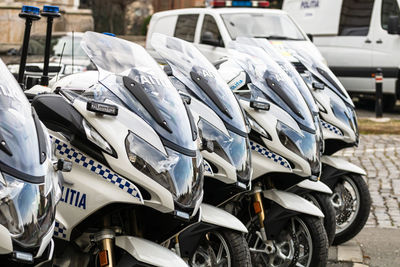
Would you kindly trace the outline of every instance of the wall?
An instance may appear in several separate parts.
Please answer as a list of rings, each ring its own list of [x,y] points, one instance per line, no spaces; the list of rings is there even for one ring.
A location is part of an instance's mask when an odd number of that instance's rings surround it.
[[[29,1],[7,0],[0,0],[0,53],[14,47],[19,47],[22,42],[25,26],[25,21],[18,17],[23,4],[32,5],[42,8],[41,7],[46,4],[59,5],[63,17],[54,20],[53,31],[82,31],[93,30],[93,19],[91,10],[83,9],[78,9],[79,1],[73,0],[40,1]],[[46,19],[42,17],[42,19],[34,23],[32,27],[32,33],[38,33],[45,34],[46,26]]]

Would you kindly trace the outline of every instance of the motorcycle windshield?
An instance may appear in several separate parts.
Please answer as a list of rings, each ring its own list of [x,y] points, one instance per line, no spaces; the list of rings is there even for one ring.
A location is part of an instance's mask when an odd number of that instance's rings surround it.
[[[285,72],[292,80],[300,92],[302,94],[310,109],[313,113],[318,114],[319,110],[314,99],[310,90],[296,69],[285,57],[280,54],[266,38],[258,38],[238,37],[236,40],[237,42],[258,47],[264,50]]]
[[[266,52],[260,48],[236,42],[230,42],[230,57],[249,75],[251,82],[265,94],[268,98],[271,101],[289,113],[296,121],[302,129],[315,134],[315,126],[313,117],[309,108],[301,94],[290,78],[274,60],[270,58]]]
[[[310,51],[301,45],[289,42],[282,44],[281,48],[285,54],[287,53],[302,63],[307,69],[309,71],[322,82],[326,85],[332,90],[347,103],[353,107],[354,105],[351,99],[346,90],[338,79],[328,67],[320,60],[316,57],[312,55]]]
[[[155,33],[152,37],[151,43],[155,50],[165,59],[172,69],[174,76],[179,80],[200,99],[217,113],[220,118],[225,122],[231,130],[242,135],[246,135],[246,127],[244,117],[239,105],[235,97],[232,93],[227,84],[219,74],[216,69],[194,45],[179,39],[161,34]]]
[[[32,110],[30,105],[22,90],[13,76],[2,61],[0,59],[0,170],[15,173],[26,181],[37,180],[45,175],[47,170],[40,161],[40,151],[37,131],[41,130],[36,128],[32,115]]]
[[[33,118],[31,106],[17,82],[2,61],[0,59],[0,223],[10,232],[12,239],[23,247],[38,247],[49,230],[54,220],[55,202],[53,193],[50,189],[54,188],[52,182],[55,172],[49,161],[41,161],[41,152],[45,152],[47,157],[51,158],[49,142],[46,132],[41,133],[45,140],[44,148],[40,148],[39,133],[44,130],[40,126],[36,126]]]
[[[152,57],[140,45],[117,38],[93,32],[86,32],[83,37],[81,44],[83,49],[99,70],[99,82],[109,90],[122,101],[124,105],[144,119],[147,123],[153,127],[163,140],[166,145],[174,149],[184,151],[190,151],[190,154],[194,154],[197,148],[193,136],[189,118],[181,98],[177,91],[164,72]]]

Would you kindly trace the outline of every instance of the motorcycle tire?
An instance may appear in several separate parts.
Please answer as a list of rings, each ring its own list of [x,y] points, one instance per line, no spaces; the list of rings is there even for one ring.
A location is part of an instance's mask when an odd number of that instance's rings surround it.
[[[359,208],[358,208],[354,218],[350,224],[342,230],[338,231],[338,228],[337,228],[335,237],[333,243],[334,245],[338,245],[348,241],[354,237],[362,230],[366,223],[368,219],[370,211],[371,205],[371,199],[368,187],[362,176],[358,174],[346,174],[339,178],[338,182],[334,187],[333,191],[337,194],[336,190],[338,183],[342,183],[347,182],[351,184],[359,198]],[[337,220],[341,214],[336,211]]]
[[[330,195],[322,193],[317,192],[314,192],[304,195],[305,198],[312,201],[323,213],[325,216],[323,219],[325,230],[327,234],[329,246],[333,243],[335,237],[336,229],[336,211],[331,201]]]
[[[201,240],[199,247],[193,256],[190,266],[210,266],[206,264],[211,262],[211,266],[243,267],[252,267],[250,252],[245,238],[243,234],[232,230],[224,229],[214,231],[210,232]],[[221,259],[223,255],[225,259]],[[208,255],[211,258],[207,258]]]
[[[249,228],[248,240],[250,249],[258,252],[252,253],[252,258],[253,266],[257,267],[274,266],[297,266],[299,262],[302,266],[311,267],[322,267],[327,265],[329,244],[322,220],[313,216],[302,214],[292,217],[280,235],[283,239],[279,240],[274,240],[275,245],[275,249],[279,249],[282,251],[276,251],[272,253],[260,253],[259,251],[263,250],[263,244],[257,238],[256,231],[259,231],[258,221],[258,217],[254,217]],[[294,223],[295,225],[295,235],[289,233],[293,228]],[[304,253],[312,251],[312,254],[308,256]],[[288,260],[281,257],[286,258],[289,254],[292,258]],[[281,256],[283,251],[288,254]],[[296,229],[296,226],[300,226],[301,228]],[[256,245],[261,245],[261,247],[257,247]]]

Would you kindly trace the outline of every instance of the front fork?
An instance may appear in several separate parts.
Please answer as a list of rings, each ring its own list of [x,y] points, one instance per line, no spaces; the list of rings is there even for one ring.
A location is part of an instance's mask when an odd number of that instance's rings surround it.
[[[273,242],[267,239],[266,231],[264,222],[265,220],[266,214],[265,210],[263,206],[262,197],[262,190],[261,186],[258,185],[254,187],[253,192],[254,199],[253,202],[253,206],[255,214],[258,215],[260,227],[260,232],[256,233],[266,246],[266,250],[270,253],[274,253],[275,249]]]
[[[115,237],[115,233],[114,231],[110,229],[110,219],[107,215],[104,219],[104,228],[102,231],[98,232],[94,235],[93,241],[96,243],[99,250],[98,254],[98,258],[99,266],[102,267],[114,267],[116,266],[114,253]]]

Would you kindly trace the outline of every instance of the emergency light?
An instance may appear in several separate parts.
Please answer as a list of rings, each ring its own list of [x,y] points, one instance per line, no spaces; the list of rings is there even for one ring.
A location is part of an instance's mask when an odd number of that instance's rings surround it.
[[[23,7],[22,5],[21,13],[18,15],[22,18],[26,18],[28,17],[32,19],[32,20],[36,20],[40,19],[40,9],[38,8],[37,7],[24,5]]]
[[[209,5],[212,7],[256,7],[263,7],[265,8],[270,6],[270,2],[268,1],[242,1],[236,0],[238,1],[219,0],[214,0],[216,1],[210,1]]]

